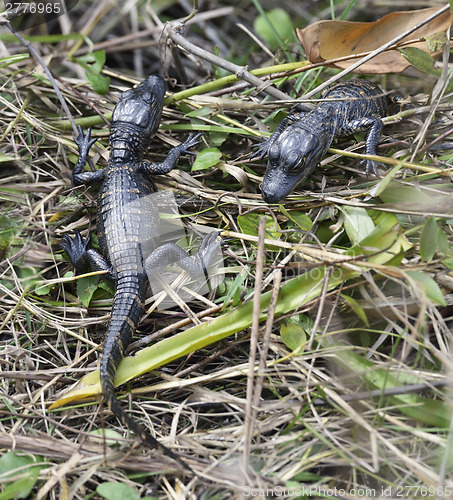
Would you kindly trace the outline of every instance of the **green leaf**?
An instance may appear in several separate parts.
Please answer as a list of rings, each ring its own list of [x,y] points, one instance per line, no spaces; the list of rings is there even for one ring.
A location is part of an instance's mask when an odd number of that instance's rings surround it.
[[[96,489],[97,493],[108,500],[140,500],[140,496],[135,489],[128,485],[123,483],[117,482],[106,482],[98,485]]]
[[[49,294],[51,290],[51,285],[43,285],[37,282],[36,287],[33,291],[33,293],[39,296],[43,296]]]
[[[418,283],[425,293],[427,298],[436,303],[443,306],[446,306],[446,302],[443,294],[436,282],[432,278],[426,274],[420,271],[408,271],[407,274],[409,276],[417,283]]]
[[[346,301],[349,306],[358,317],[369,327],[369,323],[365,312],[363,309],[356,300],[351,297],[344,294],[341,294],[342,298]]]
[[[228,287],[223,297],[223,302],[226,306],[231,299],[233,302],[233,306],[236,306],[239,302],[241,295],[241,293],[244,289],[243,283],[247,278],[247,274],[244,272],[240,272],[234,280],[227,279],[224,283]]]
[[[96,93],[100,95],[104,95],[108,93],[109,89],[110,81],[110,77],[104,76],[94,72],[86,71],[86,75],[93,88]]]
[[[436,52],[442,50],[448,43],[448,38],[445,31],[441,31],[443,32],[438,32],[431,35],[427,36],[425,40],[429,51],[432,52]]]
[[[212,109],[211,108],[207,106],[203,106],[202,108],[196,109],[185,114],[186,117],[203,117],[211,115],[212,111]]]
[[[23,287],[29,290],[33,289],[38,281],[36,277],[38,270],[35,268],[27,266],[27,267],[23,266],[17,268],[17,273],[19,277],[23,280]]]
[[[220,146],[225,142],[229,135],[229,133],[223,131],[221,132],[216,131],[212,131],[210,132],[209,133],[209,142],[212,146],[216,146],[216,147]]]
[[[375,228],[373,221],[364,208],[358,207],[351,207],[344,206],[340,208],[344,216],[344,226],[351,243],[355,244],[367,237]]]
[[[444,265],[450,269],[453,269],[453,257],[448,257],[444,259],[443,258],[442,262]]]
[[[383,391],[387,388],[401,387],[407,384],[413,384],[420,383],[420,379],[411,375],[407,375],[401,371],[393,373],[389,370],[377,368],[372,362],[361,356],[351,351],[348,346],[343,346],[331,336],[323,338],[323,343],[337,347],[335,355],[331,359],[340,364],[347,372],[356,374],[358,380],[364,380],[374,388],[379,388]],[[435,427],[448,428],[450,424],[451,416],[451,408],[444,401],[433,400],[414,393],[388,396],[388,401],[404,414],[415,420]]]
[[[285,345],[289,348],[294,351],[298,350],[306,341],[306,333],[302,326],[293,321],[290,321],[280,327],[280,334],[283,341]]]
[[[3,454],[0,458],[0,475],[4,482],[7,478],[7,486],[5,486],[0,494],[0,500],[4,500],[28,498],[37,480],[40,470],[44,466],[36,464],[41,463],[43,458],[16,454],[12,452],[8,452]]]
[[[449,243],[448,238],[446,233],[442,228],[438,226],[437,239],[437,246],[438,250],[444,254],[448,254],[449,250]]]
[[[380,198],[386,203],[397,204],[405,203],[408,208],[416,207],[419,211],[424,209],[424,205],[428,211],[432,208],[433,199],[431,195],[426,194],[423,190],[417,189],[412,186],[402,186],[397,183],[392,183],[380,194]],[[444,197],[440,196],[436,199],[436,203],[441,204],[444,200],[447,201],[451,195],[447,195]]]
[[[287,217],[297,225],[301,230],[306,231],[311,230],[313,224],[311,219],[308,216],[301,212],[291,212],[287,211],[283,205],[279,205],[279,210]]]
[[[93,296],[95,292],[99,285],[100,278],[97,274],[96,276],[89,276],[83,277],[77,280],[77,286],[76,284],[77,291],[77,295],[82,304],[86,307],[88,307]]]
[[[22,61],[22,60],[30,58],[29,54],[16,54],[14,55],[9,56],[2,58],[0,58],[0,68],[2,68],[8,66],[12,64],[15,64]]]
[[[429,74],[436,76],[441,76],[441,70],[435,68],[435,61],[431,55],[424,51],[418,48],[414,47],[407,47],[399,50],[400,52],[405,59],[413,66],[423,72]]]
[[[11,208],[7,208],[4,212],[0,217],[0,252],[4,252],[12,245],[15,238],[19,236],[24,226],[23,219],[17,217],[13,217],[7,214]]]
[[[439,229],[434,217],[430,217],[423,226],[420,237],[420,254],[423,259],[427,261],[431,261],[437,249],[437,237]]]
[[[192,171],[205,170],[210,168],[217,164],[221,158],[222,154],[218,148],[206,148],[199,153],[196,158],[194,162],[192,167]]]
[[[315,473],[307,471],[303,471],[296,474],[291,482],[303,482],[301,483],[314,482],[319,481],[320,477],[319,473]],[[299,483],[299,487],[302,486],[302,488],[307,485],[300,485]],[[285,485],[288,489],[288,481]]]
[[[253,213],[249,213],[249,214],[237,216],[237,220],[238,224],[244,234],[248,234],[254,236],[258,235],[259,226],[260,222],[261,214]],[[278,239],[281,234],[280,226],[276,225],[274,218],[265,215],[266,221],[265,228],[266,226],[265,235],[265,239]],[[273,247],[269,249],[276,248]]]
[[[89,53],[80,57],[75,58],[76,62],[85,70],[92,73],[100,73],[105,63],[106,57],[104,49],[99,51]]]
[[[100,74],[105,63],[106,57],[104,49],[99,51],[92,52],[80,57],[75,58],[76,62],[85,70],[87,79],[91,84],[94,91],[100,95],[104,95],[109,91],[110,77],[103,76]]]
[[[89,433],[93,435],[102,438],[108,446],[121,445],[124,441],[124,436],[117,432],[112,429],[104,428],[106,429],[95,429]]]
[[[254,29],[257,34],[267,42],[271,50],[281,47],[283,41],[292,41],[294,38],[294,27],[291,18],[286,11],[280,8],[277,8],[257,17],[254,22]]]

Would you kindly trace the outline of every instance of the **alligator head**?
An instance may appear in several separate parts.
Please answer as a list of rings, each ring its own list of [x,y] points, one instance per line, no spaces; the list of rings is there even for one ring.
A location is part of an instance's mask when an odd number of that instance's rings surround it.
[[[151,75],[142,82],[135,88],[122,93],[112,115],[110,141],[112,148],[119,151],[124,150],[134,150],[135,153],[141,154],[151,138],[155,135],[159,126],[163,105],[163,100],[166,88],[164,80],[160,77],[155,75]]]
[[[271,146],[268,153],[268,163],[261,188],[263,200],[269,203],[276,203],[286,196],[300,183],[304,181],[310,176],[321,160],[326,151],[329,146],[322,145],[319,136],[304,128],[298,124],[294,124],[285,129],[278,138]]]

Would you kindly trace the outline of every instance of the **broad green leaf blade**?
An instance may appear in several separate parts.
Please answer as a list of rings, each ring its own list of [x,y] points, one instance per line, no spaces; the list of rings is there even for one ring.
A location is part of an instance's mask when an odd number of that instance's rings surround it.
[[[416,47],[407,47],[399,50],[400,52],[405,59],[413,66],[424,73],[429,74],[436,76],[441,76],[441,70],[435,68],[435,61],[431,55],[424,51]]]
[[[212,167],[218,163],[222,156],[222,154],[218,148],[206,148],[199,153],[196,158],[194,162],[192,167],[192,171],[206,170]]]
[[[108,500],[140,500],[140,496],[135,489],[128,485],[124,483],[116,482],[106,482],[98,485],[96,489],[97,493]]]
[[[392,183],[380,194],[380,198],[386,203],[396,204],[400,205],[404,203],[408,208],[413,207],[423,211],[424,206],[432,209],[433,203],[433,198],[427,194],[424,190],[417,189],[412,186],[402,186],[396,183]],[[440,199],[436,200],[436,203],[441,203],[442,196]]]
[[[249,213],[245,215],[238,215],[237,220],[238,224],[244,234],[252,235],[253,236],[258,236],[259,222],[262,216],[261,214]],[[266,225],[265,237],[268,239],[277,239],[281,236],[281,231],[279,226],[276,227],[275,221],[271,216],[266,216]]]
[[[287,211],[284,205],[279,205],[279,210],[287,217],[297,225],[301,230],[306,231],[311,230],[313,224],[311,220],[308,216],[301,212],[297,212],[293,211],[291,212]]]
[[[345,218],[344,223],[345,229],[352,244],[355,244],[367,237],[375,228],[374,222],[363,207],[344,206],[340,208]]]
[[[344,294],[341,294],[342,298],[347,302],[349,306],[352,310],[366,325],[367,326],[369,326],[369,323],[366,314],[364,310],[359,304],[356,300],[349,296]]]
[[[104,95],[109,92],[110,78],[94,72],[86,71],[86,75],[93,88],[96,93],[100,95]]]
[[[295,322],[290,321],[280,327],[280,334],[283,341],[286,346],[293,351],[300,349],[306,341],[306,335],[305,330],[301,326]]]
[[[99,285],[100,277],[98,276],[85,276],[77,280],[77,294],[79,299],[85,307],[88,307],[92,298],[92,297]]]
[[[438,225],[437,240],[437,246],[438,250],[444,254],[448,254],[449,250],[449,246],[450,246],[446,232],[440,227]]]
[[[437,240],[438,226],[434,218],[435,217],[430,217],[423,226],[420,237],[420,255],[424,260],[431,261],[437,249]]]
[[[148,372],[173,360],[209,345],[251,326],[253,309],[253,302],[249,301],[220,316],[165,339],[150,347],[142,350],[134,356],[123,359],[115,376],[115,386],[122,384],[140,375]],[[297,277],[284,284],[281,288],[281,300],[277,303],[276,312],[277,317],[308,302],[321,293],[326,268],[322,267]],[[68,392],[51,405],[51,410],[65,404],[92,396],[101,393],[98,370],[85,376]],[[328,289],[334,288],[348,277],[348,271],[340,270],[335,275],[335,279],[331,278],[329,284]],[[269,306],[270,291],[261,296],[261,320],[265,319],[266,315],[265,310]]]
[[[91,52],[85,55],[75,58],[76,62],[85,70],[94,73],[100,73],[105,63],[106,55],[104,50],[99,50],[101,51]]]
[[[323,342],[336,345],[335,355],[332,359],[341,365],[347,372],[356,374],[358,380],[364,380],[371,385],[370,389],[380,389],[384,391],[389,388],[402,387],[406,384],[415,384],[420,383],[419,379],[405,374],[399,371],[394,373],[389,370],[378,368],[370,361],[350,350],[349,346],[345,346],[338,343],[331,337],[326,337]],[[387,396],[389,403],[397,408],[400,412],[417,421],[434,427],[445,428],[449,428],[451,419],[452,409],[444,402],[427,398],[414,393],[408,393],[399,395]]]
[[[442,32],[435,33],[426,37],[426,43],[430,52],[436,52],[442,50],[449,42],[446,31],[440,31]]]
[[[37,465],[42,461],[42,457],[35,457],[27,455],[21,455],[11,452],[3,454],[0,458],[0,475],[4,481],[3,484],[8,484],[2,490],[0,494],[0,500],[4,500],[28,498],[39,476],[39,472],[43,465]]]
[[[273,50],[281,46],[283,42],[288,40],[292,41],[294,38],[294,27],[291,18],[286,11],[280,8],[277,8],[257,17],[254,22],[254,31],[267,42],[271,50]]]
[[[436,282],[429,276],[425,273],[420,271],[408,271],[407,275],[415,281],[424,292],[427,298],[432,301],[442,306],[446,306],[445,298]]]

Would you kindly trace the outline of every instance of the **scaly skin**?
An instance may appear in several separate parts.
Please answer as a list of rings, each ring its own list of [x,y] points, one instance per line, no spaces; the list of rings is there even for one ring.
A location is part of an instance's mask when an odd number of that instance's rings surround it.
[[[260,145],[256,154],[261,160],[268,154],[268,163],[261,188],[263,199],[269,203],[276,203],[286,196],[299,184],[309,178],[329,148],[335,136],[346,136],[358,132],[369,131],[366,141],[366,153],[374,155],[382,133],[383,125],[381,117],[385,116],[390,101],[378,86],[364,80],[353,80],[336,84],[328,88],[322,97],[324,101],[320,102],[316,108],[308,113],[303,113],[287,116],[267,141]],[[377,163],[370,160],[363,160],[367,173],[377,173]]]
[[[157,131],[160,121],[166,84],[160,77],[150,76],[137,87],[122,94],[112,116],[110,139],[111,153],[108,165],[105,169],[88,172],[83,171],[89,151],[95,140],[90,138],[90,130],[85,134],[79,129],[79,135],[75,139],[79,149],[79,158],[73,173],[73,185],[103,181],[97,200],[97,231],[100,249],[100,253],[88,248],[89,239],[83,241],[78,232],[74,238],[65,235],[62,245],[79,273],[88,268],[107,271],[106,277],[115,283],[115,292],[111,315],[100,363],[100,377],[103,396],[114,415],[150,447],[159,449],[188,468],[175,454],[161,444],[127,414],[117,400],[114,387],[114,376],[144,311],[145,294],[148,284],[148,275],[159,267],[183,259],[177,263],[192,275],[203,275],[217,246],[217,233],[210,233],[203,241],[195,258],[190,257],[177,245],[170,243],[159,246],[159,214],[151,196],[156,190],[150,176],[168,173],[176,164],[181,154],[188,153],[191,148],[199,143],[200,134],[190,136],[185,142],[171,150],[165,160],[160,163],[143,162],[143,155],[151,139]]]

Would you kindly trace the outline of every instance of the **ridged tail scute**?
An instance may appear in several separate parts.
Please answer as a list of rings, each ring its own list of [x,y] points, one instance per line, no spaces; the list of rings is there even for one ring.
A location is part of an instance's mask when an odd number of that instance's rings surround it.
[[[185,468],[192,471],[190,467],[175,454],[152,436],[148,431],[133,420],[122,407],[116,396],[114,381],[117,369],[132,338],[144,310],[144,287],[136,276],[118,279],[109,325],[100,362],[100,381],[103,396],[109,408],[119,421],[140,438],[150,448],[159,449],[166,455],[179,463]]]

